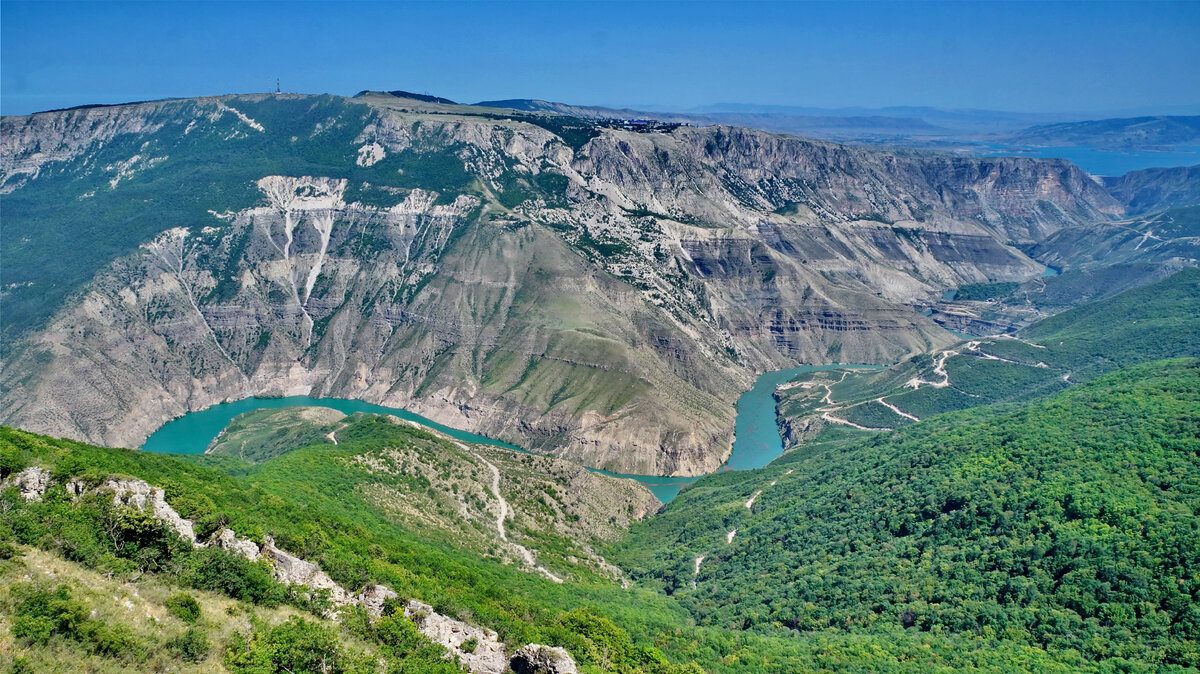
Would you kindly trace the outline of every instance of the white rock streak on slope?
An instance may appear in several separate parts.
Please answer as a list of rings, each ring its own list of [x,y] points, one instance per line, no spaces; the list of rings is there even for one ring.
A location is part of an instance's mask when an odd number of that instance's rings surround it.
[[[268,176],[258,181],[258,186],[267,198],[273,209],[282,213],[284,220],[284,243],[281,247],[269,229],[265,232],[269,241],[283,256],[293,297],[302,314],[305,327],[307,344],[311,347],[314,322],[307,310],[308,299],[325,262],[332,231],[335,210],[344,206],[343,196],[347,181],[323,178]],[[320,248],[305,280],[303,296],[297,283],[295,266],[292,255],[292,246],[296,229],[304,218],[296,212],[313,211],[310,221],[320,238]]]
[[[520,554],[526,564],[544,575],[555,583],[562,583],[563,580],[542,566],[538,565],[532,552],[526,547],[508,539],[505,530],[505,522],[509,511],[508,504],[502,495],[500,489],[501,474],[498,468],[479,454],[471,451],[464,443],[456,442],[455,444],[461,449],[472,454],[488,467],[492,473],[492,481],[490,487],[499,504],[496,524],[499,537],[504,542],[514,547]]]
[[[263,126],[243,113],[227,105],[220,101],[216,101],[216,106],[222,111],[229,112],[237,117],[241,121],[249,126],[253,129],[260,132],[264,132],[265,130]]]
[[[305,285],[302,307],[306,307],[325,260],[333,226],[333,213],[329,211],[323,211],[313,215],[312,224],[319,234],[321,243],[317,258],[309,272]]]
[[[738,529],[734,527],[727,535],[727,544],[731,544],[733,540],[737,533]]]
[[[218,350],[234,368],[242,379],[249,394],[249,383],[245,374],[220,342],[215,332],[196,303],[192,287],[186,280],[184,271],[185,249],[185,241],[189,231],[185,228],[179,226],[168,231],[146,246],[160,261],[171,275],[176,279],[189,303],[198,316]]]

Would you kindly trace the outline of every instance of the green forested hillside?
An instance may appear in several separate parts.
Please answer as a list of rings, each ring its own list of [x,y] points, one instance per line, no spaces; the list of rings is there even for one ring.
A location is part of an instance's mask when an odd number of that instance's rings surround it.
[[[1127,291],[1111,298],[1050,317],[1026,329],[1022,335],[1044,345],[1057,363],[1072,370],[1074,379],[1082,379],[1125,365],[1173,355],[1200,355],[1200,268],[1187,268],[1160,282]]]
[[[204,533],[225,525],[252,539],[271,532],[281,547],[317,563],[347,588],[380,581],[453,617],[496,629],[510,647],[533,641],[566,646],[587,672],[665,672],[688,663],[717,672],[896,671],[1074,671],[1196,664],[1199,529],[1195,518],[1200,484],[1200,365],[1190,359],[1143,366],[1073,389],[1023,411],[976,410],[941,417],[883,438],[838,430],[758,471],[722,473],[701,480],[607,553],[642,582],[629,589],[585,575],[560,585],[399,526],[357,494],[363,476],[347,460],[379,441],[401,446],[403,435],[375,436],[370,418],[339,431],[339,444],[304,447],[254,466],[228,457],[175,457],[85,446],[7,429],[0,431],[4,474],[32,464],[50,467],[57,478],[132,475],[165,488],[168,501]],[[26,503],[11,489],[4,491],[0,526],[8,591],[0,594],[0,624],[7,627],[12,652],[32,667],[66,657],[86,661],[95,672],[168,667],[245,671],[255,659],[327,649],[350,671],[383,657],[391,671],[434,671],[441,655],[397,615],[380,623],[323,621],[319,606],[278,584],[258,565],[238,562],[219,550],[183,547],[147,518],[121,520],[103,498],[73,501],[57,486],[41,502]],[[193,628],[178,620],[142,621],[109,597],[133,591],[138,611],[167,611],[170,598],[182,591],[198,599],[203,618]],[[98,611],[85,619],[79,605]]]
[[[318,446],[294,451],[256,467],[233,459],[210,457],[184,458],[96,447],[0,428],[4,476],[29,464],[51,468],[58,482],[41,502],[24,502],[12,488],[4,491],[0,536],[10,557],[21,553],[13,544],[45,549],[70,562],[125,580],[167,582],[229,596],[253,607],[292,603],[304,610],[320,610],[274,582],[263,568],[214,549],[193,550],[147,515],[130,524],[100,495],[73,501],[60,485],[67,476],[81,476],[92,485],[109,475],[130,475],[164,488],[168,502],[196,524],[199,538],[225,525],[256,541],[269,532],[281,548],[321,566],[334,580],[353,591],[369,582],[387,584],[405,597],[421,599],[440,612],[497,630],[513,646],[533,642],[567,646],[583,665],[604,666],[591,671],[671,671],[653,644],[657,634],[684,626],[683,613],[667,599],[645,590],[622,590],[617,584],[583,580],[561,585],[510,566],[452,547],[436,534],[428,536],[399,527],[355,488],[370,475],[349,459],[382,443],[402,448],[407,444],[439,441],[423,431],[389,424],[396,433],[353,438],[340,447]],[[116,658],[116,664],[137,668],[147,663],[131,651]],[[40,641],[15,635],[20,646],[61,645],[58,640]],[[0,609],[17,618],[21,609],[19,600]],[[609,651],[623,643],[625,651],[598,659],[590,654]],[[65,640],[87,643],[89,635]]]
[[[636,526],[616,558],[645,583],[674,596],[701,624],[806,638],[868,634],[902,641],[917,634],[956,635],[965,650],[1019,645],[1045,649],[1053,660],[1076,670],[1170,670],[1200,665],[1200,360],[1159,361],[1123,370],[1017,410],[984,408],[940,416],[893,433],[860,440],[832,432],[757,471],[723,474],[682,491],[662,515]],[[1011,660],[1010,669],[1042,670],[1028,661]]]

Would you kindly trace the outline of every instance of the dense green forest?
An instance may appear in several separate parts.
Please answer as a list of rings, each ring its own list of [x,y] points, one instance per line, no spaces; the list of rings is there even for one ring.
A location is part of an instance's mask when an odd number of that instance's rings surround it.
[[[1035,647],[1070,669],[1176,669],[1200,665],[1200,362],[1188,358],[1135,366],[1021,408],[982,408],[940,416],[890,434],[863,440],[837,429],[757,471],[725,474],[685,489],[662,515],[635,526],[616,560],[644,581],[682,602],[700,624],[768,634],[821,635],[878,635],[903,640],[914,634],[956,635],[979,648]],[[1040,669],[1028,662],[1012,661],[1013,669]]]
[[[1160,282],[1127,291],[1108,299],[1071,310],[1043,320],[1023,331],[1023,336],[1044,345],[1056,365],[1072,370],[1072,379],[1080,380],[1129,364],[1172,355],[1200,354],[1200,268],[1187,268]]]

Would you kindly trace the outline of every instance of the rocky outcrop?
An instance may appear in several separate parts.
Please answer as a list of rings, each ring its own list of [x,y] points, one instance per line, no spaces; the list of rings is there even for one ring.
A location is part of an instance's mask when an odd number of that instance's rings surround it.
[[[511,669],[517,674],[577,674],[578,670],[573,659],[567,651],[560,647],[553,647],[536,644],[529,644],[517,650],[511,659],[510,664]]]
[[[405,607],[404,615],[416,624],[421,634],[435,643],[444,647],[475,674],[501,674],[509,669],[509,659],[506,655],[504,646],[494,631],[474,626],[436,613],[430,605],[411,600]]]
[[[399,598],[398,594],[386,586],[375,584],[365,586],[355,598],[355,602],[362,606],[366,610],[368,614],[377,617],[382,615],[387,601]]]
[[[183,518],[165,501],[162,490],[136,478],[109,478],[99,488],[113,494],[114,504],[151,513],[196,548],[211,545],[253,561],[264,559],[268,562],[277,581],[290,585],[298,585],[322,593],[331,605],[329,616],[336,619],[340,608],[353,605],[362,606],[372,617],[381,617],[388,601],[400,596],[386,585],[373,584],[365,586],[356,594],[348,592],[314,564],[279,549],[270,535],[266,535],[261,548],[251,540],[238,537],[232,529],[223,528],[206,543],[196,540],[193,522]],[[422,635],[447,649],[447,657],[455,657],[473,674],[500,674],[509,670],[510,659],[496,632],[439,614],[429,605],[411,599],[404,607],[404,616],[413,621]],[[513,667],[541,667],[516,671],[557,672],[563,674],[576,674],[575,663],[563,648],[530,644],[520,648],[512,659]],[[48,470],[34,466],[10,476],[0,483],[0,488],[15,486],[26,500],[39,500],[54,482]],[[88,489],[82,480],[70,480],[66,486],[70,494],[81,495]]]
[[[248,539],[238,537],[232,529],[222,528],[209,543],[232,554],[243,557],[253,562],[258,560],[260,556],[259,546],[252,541]]]
[[[46,469],[36,466],[32,466],[12,475],[0,482],[0,489],[12,487],[16,487],[22,497],[26,500],[39,500],[51,484],[52,479],[51,473]]]
[[[276,579],[285,584],[292,585],[302,585],[313,590],[328,592],[327,598],[336,606],[342,606],[356,602],[350,594],[321,570],[319,566],[301,559],[276,547],[273,538],[266,534],[260,554],[268,560],[272,567]]]
[[[103,485],[103,489],[112,491],[114,504],[127,506],[142,511],[149,511],[183,539],[198,546],[205,544],[197,542],[193,523],[179,515],[165,500],[163,490],[152,486],[140,479],[109,479]]]

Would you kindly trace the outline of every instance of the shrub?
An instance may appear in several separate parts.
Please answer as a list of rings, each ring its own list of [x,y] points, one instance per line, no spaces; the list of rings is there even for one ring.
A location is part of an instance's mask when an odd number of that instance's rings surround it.
[[[332,630],[322,625],[294,616],[280,625],[270,626],[256,620],[252,633],[236,635],[227,654],[226,663],[233,672],[246,674],[264,672],[320,672],[328,674],[371,671],[370,662],[344,650]]]
[[[265,566],[230,554],[222,550],[209,548],[190,555],[188,567],[183,575],[184,582],[198,589],[220,592],[239,600],[266,606],[275,606],[288,598],[287,588],[275,581]]]
[[[52,588],[42,584],[32,583],[13,586],[12,593],[16,603],[11,631],[14,637],[36,644],[44,644],[57,634],[72,639],[79,633],[83,624],[88,620],[89,610],[83,603],[73,598],[68,587],[62,584]]]
[[[187,593],[182,592],[176,593],[169,597],[165,605],[168,611],[174,616],[184,622],[191,624],[196,622],[199,618],[201,614],[200,606],[197,600],[191,595]]]
[[[210,648],[210,643],[201,630],[191,627],[182,635],[169,643],[169,648],[176,653],[179,658],[190,663],[198,663],[207,659]]]
[[[409,672],[425,674],[453,674],[460,671],[456,662],[443,659],[445,652],[443,648],[430,642],[419,633],[415,624],[404,616],[402,611],[385,612],[385,616],[376,621],[375,626],[378,641],[389,660],[389,671],[395,674],[405,674]]]
[[[5,479],[13,474],[24,470],[27,466],[27,461],[24,453],[15,446],[10,445],[0,446],[0,479]]]
[[[12,593],[16,603],[11,631],[14,637],[35,644],[45,644],[55,637],[65,638],[79,643],[95,654],[110,657],[130,656],[141,659],[145,650],[129,629],[120,625],[115,626],[89,617],[90,611],[83,602],[73,597],[68,586],[61,585],[51,588],[39,582],[15,586]]]

